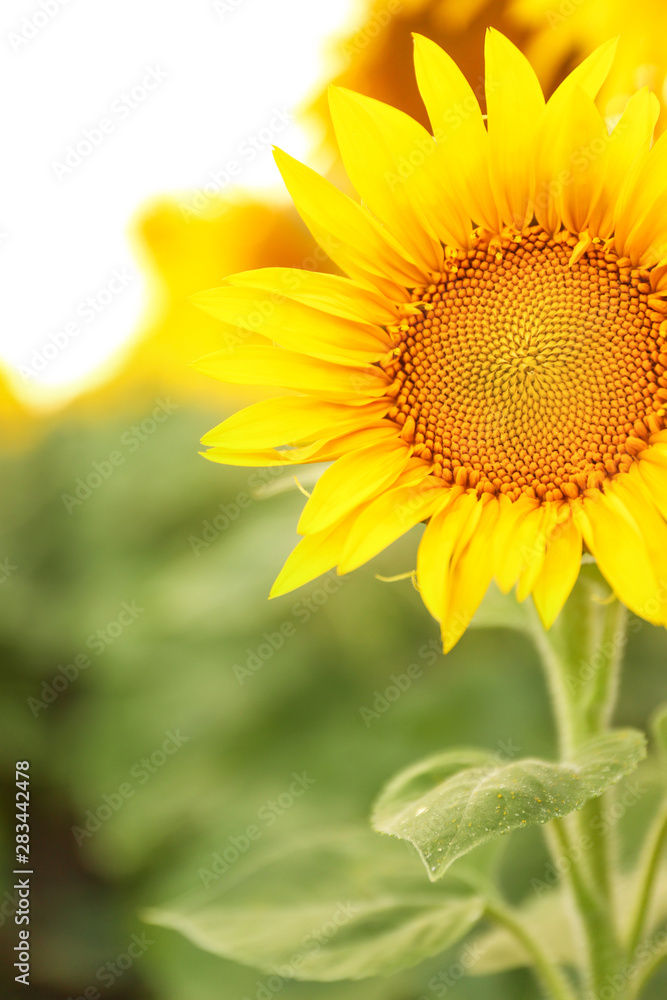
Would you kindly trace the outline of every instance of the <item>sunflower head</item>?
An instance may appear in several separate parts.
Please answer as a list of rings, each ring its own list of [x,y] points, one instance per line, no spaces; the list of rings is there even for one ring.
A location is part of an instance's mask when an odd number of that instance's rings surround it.
[[[615,56],[612,42],[593,52],[546,102],[530,63],[503,35],[491,29],[487,34],[485,95],[476,95],[446,52],[424,37],[415,37],[416,74],[433,134],[395,108],[334,87],[329,101],[341,154],[361,205],[281,151],[276,160],[297,207],[317,241],[347,277],[301,269],[271,268],[229,276],[224,286],[195,296],[199,305],[227,324],[267,337],[266,345],[236,347],[204,358],[199,368],[223,381],[272,385],[295,392],[240,411],[204,437],[207,458],[227,464],[264,466],[333,461],[316,484],[298,525],[302,538],[277,579],[273,594],[285,593],[337,565],[341,573],[358,567],[419,522],[427,522],[418,553],[417,580],[424,602],[442,626],[445,650],[454,645],[473,616],[492,578],[505,593],[516,587],[519,601],[531,594],[547,628],[559,613],[578,575],[583,546],[594,556],[616,595],[638,614],[661,625],[667,620],[667,230],[667,139],[651,144],[660,105],[646,89],[636,93],[611,131],[594,103]]]

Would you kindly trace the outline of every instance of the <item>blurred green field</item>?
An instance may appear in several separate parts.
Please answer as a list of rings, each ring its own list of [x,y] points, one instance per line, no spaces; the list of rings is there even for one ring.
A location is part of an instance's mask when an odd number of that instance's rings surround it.
[[[471,629],[447,658],[435,652],[439,631],[409,582],[379,583],[374,574],[394,575],[414,568],[418,530],[368,565],[343,580],[330,576],[273,602],[266,599],[272,581],[296,540],[295,527],[304,498],[281,475],[215,466],[197,456],[197,438],[221,417],[180,408],[141,441],[128,419],[90,425],[60,418],[34,448],[2,457],[0,635],[4,666],[0,707],[3,802],[11,802],[14,760],[30,760],[34,862],[32,996],[44,1000],[80,997],[93,986],[105,1000],[266,1000],[275,995],[313,1000],[429,1000],[445,995],[433,980],[456,960],[456,950],[395,976],[358,982],[323,984],[288,982],[272,993],[262,973],[204,953],[176,933],[141,923],[140,910],[202,887],[201,869],[212,871],[216,855],[241,844],[245,861],[310,832],[365,824],[373,798],[386,778],[421,756],[457,743],[490,747],[510,740],[526,754],[553,755],[553,731],[536,656],[527,640],[506,629]],[[667,696],[665,633],[643,623],[631,640],[618,722],[644,727],[650,710]],[[530,879],[547,864],[540,832],[526,831],[507,840],[507,892],[514,901],[531,895]],[[537,990],[528,974],[465,979],[444,991],[462,1000],[533,1000]],[[1,886],[4,966],[10,969],[15,935],[11,917],[11,880]],[[652,804],[646,795],[621,823],[628,856]],[[136,934],[142,952],[120,976],[97,972],[126,953]],[[376,699],[413,663],[410,683],[395,703]],[[77,482],[95,473],[94,463],[110,474],[75,504]],[[11,870],[8,839],[14,817],[7,811],[3,834],[4,873]],[[10,974],[3,997],[23,996]],[[295,774],[305,776],[303,794],[290,793]],[[661,978],[649,996],[665,997],[667,978]],[[249,825],[261,831],[246,850],[244,837]],[[233,879],[234,863],[218,878]]]

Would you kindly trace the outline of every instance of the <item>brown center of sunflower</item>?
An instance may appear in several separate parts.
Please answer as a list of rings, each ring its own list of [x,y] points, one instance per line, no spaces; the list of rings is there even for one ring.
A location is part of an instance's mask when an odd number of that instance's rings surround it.
[[[592,245],[576,263],[569,264],[577,238],[565,233],[553,239],[537,227],[498,247],[484,243],[453,260],[439,282],[414,291],[412,298],[420,310],[401,326],[401,340],[392,362],[383,366],[394,378],[395,405],[387,415],[402,426],[402,437],[415,443],[415,453],[432,462],[435,476],[481,492],[506,493],[513,501],[523,493],[547,501],[575,497],[629,467],[652,433],[665,427],[667,350],[658,330],[666,317],[656,311],[650,299],[649,271],[636,269],[600,243]]]

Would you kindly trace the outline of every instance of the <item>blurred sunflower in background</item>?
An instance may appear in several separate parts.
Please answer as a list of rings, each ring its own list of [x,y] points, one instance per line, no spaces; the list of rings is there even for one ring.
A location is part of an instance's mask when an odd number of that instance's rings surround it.
[[[554,90],[577,60],[613,36],[621,35],[618,53],[601,92],[603,113],[612,118],[620,114],[630,96],[646,85],[664,102],[666,64],[660,30],[646,32],[645,24],[659,25],[665,11],[659,0],[640,0],[643,16],[630,15],[621,0],[562,0],[473,0],[465,4],[452,0],[365,0],[358,5],[356,29],[330,44],[342,67],[334,82],[396,105],[424,124],[429,124],[412,71],[411,31],[424,34],[443,45],[467,78],[478,100],[484,100],[483,38],[487,25],[492,24],[526,52],[546,92]],[[134,226],[136,254],[146,279],[147,306],[144,319],[127,344],[121,347],[111,375],[73,400],[70,411],[101,416],[107,406],[138,408],[157,391],[171,391],[196,406],[215,402],[204,381],[187,367],[192,360],[219,345],[216,324],[190,305],[187,296],[220,280],[231,271],[277,263],[296,267],[313,252],[315,244],[289,210],[254,197],[210,197],[204,206],[194,207],[190,198],[164,198],[143,208]],[[326,90],[304,108],[303,119],[324,124],[325,144],[331,152],[336,146]],[[347,179],[332,162],[330,175],[343,186]],[[330,266],[320,258],[317,270],[330,270]],[[240,397],[240,390],[230,390],[233,401]],[[245,388],[247,399],[257,395]]]
[[[552,86],[557,83],[564,67],[611,37],[620,36],[618,54],[602,92],[602,105],[605,114],[611,116],[620,114],[629,98],[641,87],[649,86],[664,105],[667,101],[666,81],[667,61],[665,56],[664,37],[667,26],[667,9],[661,0],[640,0],[631,6],[621,0],[510,0],[509,12],[516,25],[526,33],[527,42],[525,50],[544,84]]]
[[[38,416],[26,407],[15,393],[11,378],[0,367],[0,426],[12,432],[1,434],[0,451],[10,451],[25,447],[29,444],[40,423]]]
[[[429,124],[414,76],[411,32],[422,34],[443,45],[464,74],[479,98],[483,97],[484,83],[483,45],[486,28],[490,23],[518,44],[522,44],[525,34],[515,18],[510,17],[508,0],[471,0],[467,4],[454,0],[370,0],[366,5],[365,17],[357,30],[331,44],[342,68],[333,81],[336,85],[364,93],[400,108],[425,126]],[[306,110],[324,131],[324,146],[336,152],[337,144],[329,109],[328,93],[326,87]],[[333,163],[332,173],[337,183],[346,184],[346,179]]]
[[[302,266],[316,247],[294,211],[247,196],[239,197],[208,197],[201,206],[188,199],[165,198],[145,208],[135,223],[135,244],[147,281],[147,303],[145,320],[124,349],[114,377],[75,400],[71,409],[76,413],[100,413],[110,408],[115,412],[144,408],[157,393],[169,393],[177,403],[204,409],[215,400],[206,383],[189,365],[193,359],[221,346],[219,325],[189,303],[189,296],[203,286],[220,282],[229,271],[240,267],[258,267],[278,259],[293,266]],[[230,400],[249,399],[249,392],[230,394]]]
[[[594,102],[613,60],[614,44],[603,45],[568,77],[546,104],[537,78],[525,56],[502,34],[490,29],[486,45],[486,123],[470,85],[447,53],[426,38],[415,38],[416,74],[435,138],[400,110],[342,89],[332,89],[331,110],[342,157],[362,206],[283,153],[276,158],[297,207],[313,234],[350,279],[275,268],[233,275],[225,287],[197,295],[197,304],[231,326],[244,325],[279,345],[230,348],[201,361],[200,369],[228,383],[271,384],[301,392],[301,397],[270,400],[236,415],[204,438],[208,458],[231,465],[267,465],[338,460],[319,479],[298,524],[303,539],[278,579],[274,593],[283,593],[338,565],[342,573],[359,566],[420,521],[430,519],[418,553],[418,584],[426,605],[441,624],[445,650],[451,649],[471,619],[494,576],[505,593],[517,583],[520,601],[531,593],[547,627],[557,616],[578,576],[583,540],[618,596],[636,613],[656,623],[665,623],[666,601],[659,584],[667,558],[667,446],[667,354],[667,230],[663,222],[665,142],[650,147],[660,105],[647,89],[636,93],[611,135]]]

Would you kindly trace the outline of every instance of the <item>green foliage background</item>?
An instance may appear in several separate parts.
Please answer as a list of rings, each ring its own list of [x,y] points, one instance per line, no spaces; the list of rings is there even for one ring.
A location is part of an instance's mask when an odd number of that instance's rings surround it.
[[[433,980],[456,962],[457,949],[395,976],[351,983],[286,982],[272,992],[263,973],[211,956],[173,932],[141,923],[140,910],[202,887],[201,871],[251,824],[262,830],[239,866],[310,832],[367,823],[372,801],[387,778],[420,757],[457,744],[495,747],[510,740],[525,755],[554,756],[554,736],[537,658],[527,639],[506,629],[471,629],[446,659],[427,646],[439,633],[409,581],[389,584],[375,579],[413,568],[418,530],[326,594],[320,581],[268,603],[269,586],[294,543],[302,496],[293,488],[255,499],[256,470],[221,468],[197,456],[197,438],[221,417],[180,409],[133,451],[121,443],[133,419],[92,423],[60,418],[34,447],[1,457],[0,556],[16,568],[0,586],[0,641],[3,669],[0,727],[3,801],[10,804],[15,759],[31,761],[31,822],[35,869],[33,904],[33,996],[47,1000],[81,996],[92,985],[108,1000],[265,1000],[272,995],[317,1000],[412,1000],[454,995],[461,1000],[534,1000],[537,988],[525,972],[464,980],[451,989]],[[644,727],[652,707],[665,698],[664,669],[667,635],[638,622],[631,639],[618,724]],[[506,890],[513,901],[532,898],[531,878],[544,872],[547,859],[539,831],[530,829],[506,838]],[[84,502],[68,512],[62,497],[120,446],[125,460]],[[107,987],[96,978],[98,969],[125,952],[133,934],[145,934],[151,944],[126,972]],[[294,633],[242,684],[233,670],[287,622]],[[79,846],[73,832],[127,781],[135,792]],[[192,539],[241,493],[253,497],[235,520],[195,554]],[[31,703],[80,652],[89,654],[92,663],[48,706]],[[122,603],[135,601],[144,611],[97,656],[88,638],[117,619]],[[648,793],[621,819],[622,849],[628,860],[654,802]],[[398,700],[372,719],[363,711],[413,662],[422,670]],[[158,751],[170,730],[188,739],[143,781],[141,760]],[[270,806],[303,771],[315,782],[280,815]],[[15,931],[7,905],[2,909],[4,966],[11,968]],[[12,808],[8,809],[2,834],[5,873],[11,869]],[[656,979],[650,997],[664,997],[667,978]],[[10,975],[4,996],[21,996]],[[234,879],[235,865],[219,878]]]

